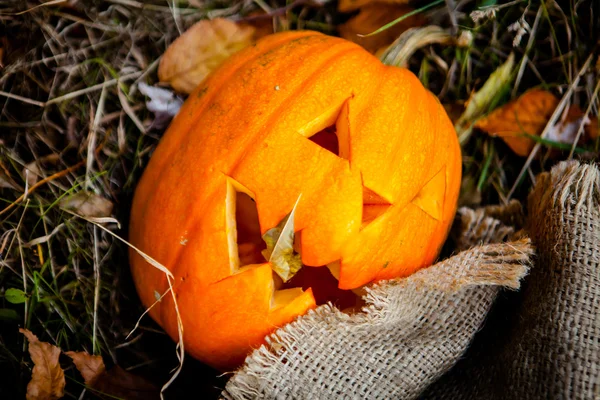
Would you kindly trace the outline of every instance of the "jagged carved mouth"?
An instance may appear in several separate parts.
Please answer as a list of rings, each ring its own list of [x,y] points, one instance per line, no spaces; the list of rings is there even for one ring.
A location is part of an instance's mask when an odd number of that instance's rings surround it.
[[[273,296],[273,308],[284,305],[311,287],[317,306],[330,302],[340,309],[345,310],[358,310],[362,304],[361,298],[351,290],[345,290],[339,289],[335,271],[336,265],[339,270],[339,263],[334,263],[327,266],[313,267],[304,265],[286,282],[273,270],[273,284],[275,292]],[[237,262],[233,262],[232,267],[234,272],[239,272],[250,266],[267,262],[265,255],[267,245],[261,234],[257,207],[250,193],[239,185],[231,180],[230,186],[232,190],[228,192],[228,197],[235,196],[235,202],[230,197],[228,201],[229,215],[235,215],[235,221],[229,221],[235,223],[235,229],[230,229],[230,254],[237,252]],[[295,236],[294,252],[300,256],[299,235]],[[231,209],[231,203],[235,203],[235,210]]]

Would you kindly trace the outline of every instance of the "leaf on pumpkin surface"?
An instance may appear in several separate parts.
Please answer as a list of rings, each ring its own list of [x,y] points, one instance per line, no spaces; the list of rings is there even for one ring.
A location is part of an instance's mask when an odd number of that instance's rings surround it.
[[[113,398],[122,398],[130,400],[143,399],[158,399],[160,390],[153,384],[145,379],[131,373],[118,366],[115,366],[107,371],[105,365],[101,356],[97,356],[91,355],[85,352],[75,352],[72,351],[64,353],[72,359],[77,369],[84,379],[86,385],[103,394]]]
[[[247,25],[241,25],[226,19],[218,18],[216,19],[199,21],[171,44],[164,54],[159,64],[158,75],[161,82],[168,82],[175,90],[189,94],[214,70],[232,55],[253,43],[254,28]]]
[[[87,217],[94,217],[98,218],[110,216],[113,208],[113,203],[109,200],[96,194],[84,191],[80,191],[61,200],[59,203],[60,208],[72,211],[80,215]]]
[[[349,20],[345,23],[339,26],[339,33],[344,38],[360,45],[368,51],[374,54],[382,51],[388,46],[403,32],[410,28],[423,25],[425,21],[424,17],[420,14],[414,15],[407,18],[394,25],[388,29],[380,33],[366,37],[358,36],[368,34],[373,32],[385,25],[414,10],[412,7],[405,5],[383,4],[369,4],[360,9],[359,14]]]
[[[34,365],[31,380],[27,387],[26,400],[50,400],[63,398],[64,394],[65,380],[64,373],[59,363],[59,358],[61,351],[58,347],[45,342],[40,342],[37,337],[30,331],[26,329],[18,329],[27,339],[29,343],[29,352]]]
[[[539,89],[533,89],[526,92],[518,98],[495,110],[486,117],[479,120],[474,126],[493,136],[501,137],[515,153],[523,157],[528,156],[536,143],[530,136],[540,136],[559,103],[559,99],[550,92]],[[575,105],[570,107],[564,120],[558,123],[549,130],[545,139],[551,142],[570,144],[575,142],[580,125],[584,123],[584,135],[580,143],[589,138],[594,138],[598,136],[598,124],[596,118],[584,121],[584,113]]]
[[[294,252],[294,222],[295,212],[300,200],[299,196],[291,212],[287,217],[283,219],[277,227],[270,229],[263,235],[263,239],[268,247],[262,253],[265,258],[273,265],[273,270],[286,282],[292,278],[302,267],[301,255]]]

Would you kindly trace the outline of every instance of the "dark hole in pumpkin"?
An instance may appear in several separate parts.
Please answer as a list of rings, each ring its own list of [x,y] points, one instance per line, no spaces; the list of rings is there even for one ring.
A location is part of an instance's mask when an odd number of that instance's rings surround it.
[[[300,287],[304,290],[311,288],[317,305],[321,305],[330,302],[338,308],[343,310],[350,308],[358,307],[362,305],[360,297],[350,290],[343,290],[338,288],[338,281],[331,273],[327,267],[309,267],[305,266],[289,281],[283,285],[281,289]]]
[[[241,267],[246,265],[264,263],[266,260],[260,252],[267,247],[261,236],[257,207],[253,199],[245,193],[241,192],[236,192],[236,217],[237,237],[238,253]]]
[[[333,125],[320,131],[308,138],[314,143],[338,156],[339,156],[339,142],[338,138],[336,134],[336,129],[335,125]]]
[[[359,308],[362,304],[362,300],[353,291],[339,289],[337,280],[331,273],[327,267],[309,267],[305,266],[290,280],[277,289],[285,289],[301,287],[305,290],[312,288],[315,299],[318,305],[330,302],[340,309]],[[248,195],[242,192],[236,192],[236,220],[238,253],[241,267],[248,265],[267,262],[260,251],[265,249],[266,245],[261,236],[258,212],[255,201]]]

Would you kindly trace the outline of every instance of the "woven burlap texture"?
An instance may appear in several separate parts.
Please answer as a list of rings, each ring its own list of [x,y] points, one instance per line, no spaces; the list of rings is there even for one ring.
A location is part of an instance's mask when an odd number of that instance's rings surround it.
[[[460,227],[456,240],[458,250],[476,245],[407,278],[383,282],[368,288],[364,298],[366,305],[362,313],[348,315],[328,305],[322,306],[282,328],[266,339],[268,344],[256,350],[247,358],[245,365],[231,377],[222,395],[226,399],[393,399],[414,398],[452,366],[464,352],[481,326],[501,287],[517,289],[527,270],[533,250],[529,240],[501,221],[519,220],[520,206],[513,203],[507,208],[459,209]],[[510,237],[522,237],[511,242],[499,243]]]
[[[441,379],[427,389],[422,398],[445,399],[600,399],[600,171],[597,166],[572,161],[560,163],[548,173],[541,174],[528,200],[529,215],[527,229],[537,249],[537,259],[520,292],[500,297],[491,312],[483,330],[478,335],[464,358]]]

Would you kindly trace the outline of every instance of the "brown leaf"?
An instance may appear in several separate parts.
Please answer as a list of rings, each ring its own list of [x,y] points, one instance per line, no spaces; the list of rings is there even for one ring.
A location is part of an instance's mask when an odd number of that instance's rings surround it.
[[[50,400],[63,398],[64,394],[65,380],[64,373],[59,363],[59,358],[61,351],[58,347],[45,342],[40,342],[37,337],[31,331],[20,328],[19,331],[24,334],[29,342],[29,352],[34,365],[31,380],[27,387],[26,400]]]
[[[76,212],[77,214],[88,217],[98,217],[98,218],[110,216],[113,208],[113,203],[109,200],[96,194],[84,191],[80,191],[59,201],[59,206],[64,209]]]
[[[84,379],[85,384],[101,394],[107,395],[106,398],[121,398],[129,400],[146,399],[160,399],[160,389],[152,383],[143,378],[129,372],[116,365],[107,372],[102,357],[91,355],[86,352],[75,352],[71,351],[64,353],[72,358],[77,369]]]
[[[411,0],[340,0],[338,4],[338,11],[343,12],[347,12],[362,8],[366,6],[384,3],[391,4],[400,5],[404,5],[408,4]]]
[[[491,135],[501,137],[516,154],[524,157],[529,155],[536,142],[525,135],[538,136],[542,133],[560,100],[550,92],[540,89],[533,89],[526,92],[518,98],[495,110],[487,116],[477,121],[475,127],[480,129]],[[583,134],[578,143],[584,143],[591,138],[596,138],[598,134],[598,122],[596,118],[592,118],[588,121],[583,121],[584,114],[578,106],[574,105],[569,108],[565,119],[551,128],[546,135],[546,140],[570,144],[574,143],[580,124],[585,122]]]
[[[94,389],[106,394],[130,400],[149,400],[160,399],[160,390],[156,385],[141,377],[133,374],[125,370],[119,366],[115,366],[100,376],[94,385]]]
[[[371,33],[414,9],[405,5],[381,4],[369,4],[361,8],[359,14],[349,20],[345,23],[339,26],[339,32],[342,37],[350,41],[357,43],[373,54],[388,46],[403,32],[412,27],[419,26],[425,22],[424,18],[420,15],[416,15],[409,17],[386,30],[373,36],[365,37],[357,36]]]
[[[247,25],[242,26],[225,19],[218,18],[211,20],[202,20],[197,23],[171,44],[164,54],[159,65],[158,75],[161,82],[168,82],[175,90],[189,94],[214,70],[232,55],[253,43],[254,28]]]
[[[250,13],[247,18],[238,24],[239,26],[244,27],[248,26],[254,29],[253,39],[257,40],[263,37],[274,33],[274,17],[268,15],[263,11],[255,11],[257,12]],[[285,19],[285,16],[279,16],[277,17]]]
[[[106,372],[105,366],[102,357],[88,354],[87,352],[78,352],[71,351],[64,353],[72,359],[77,369],[84,379],[86,385],[93,387],[99,377]]]

